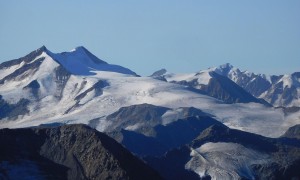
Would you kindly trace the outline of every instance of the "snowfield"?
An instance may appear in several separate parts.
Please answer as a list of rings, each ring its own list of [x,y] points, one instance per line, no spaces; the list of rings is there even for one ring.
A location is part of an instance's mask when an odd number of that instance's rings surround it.
[[[165,82],[146,77],[135,77],[116,73],[106,72],[94,72],[98,74],[90,77],[71,76],[64,89],[62,99],[58,101],[50,95],[44,97],[41,101],[30,105],[30,114],[13,121],[9,120],[2,120],[0,123],[1,128],[7,127],[12,128],[35,126],[42,124],[58,122],[63,123],[81,123],[88,124],[90,120],[100,118],[101,122],[97,127],[98,130],[105,131],[105,117],[122,107],[137,104],[141,104],[145,103],[172,108],[187,107],[193,107],[198,108],[207,113],[214,115],[216,119],[222,122],[226,125],[232,128],[239,129],[271,137],[277,137],[284,133],[288,127],[283,126],[285,117],[281,109],[270,108],[260,104],[255,103],[241,104],[225,104],[220,101],[210,97],[189,91],[185,87],[178,85]],[[102,96],[95,96],[93,91],[89,92],[84,98],[79,101],[79,106],[74,108],[67,115],[65,112],[76,104],[75,97],[94,85],[98,80],[106,80],[110,86],[104,87]],[[165,114],[164,124],[170,123],[172,119],[170,114]],[[86,81],[85,85],[82,89],[74,88],[76,84],[81,84]],[[2,93],[4,97],[11,97],[13,93],[6,94]],[[173,113],[172,117],[180,117],[180,111],[177,115]],[[272,131],[275,127],[278,131]],[[295,124],[300,122],[296,120]]]

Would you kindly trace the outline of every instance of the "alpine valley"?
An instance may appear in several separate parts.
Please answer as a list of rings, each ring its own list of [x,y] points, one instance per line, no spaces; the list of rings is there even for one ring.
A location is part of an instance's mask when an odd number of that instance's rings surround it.
[[[228,64],[206,69],[195,73],[175,74],[162,69],[147,77],[141,77],[130,69],[117,65],[110,64],[96,57],[84,47],[78,47],[69,52],[53,53],[44,46],[23,57],[0,64],[0,179],[18,179],[25,177],[36,179],[300,179],[300,72],[294,72],[288,75],[268,75],[242,71]]]

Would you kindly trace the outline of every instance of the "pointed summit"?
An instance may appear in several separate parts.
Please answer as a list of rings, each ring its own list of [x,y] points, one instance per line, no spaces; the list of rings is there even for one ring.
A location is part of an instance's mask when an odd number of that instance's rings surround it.
[[[128,69],[121,66],[109,64],[106,62],[100,59],[87,50],[84,46],[80,46],[68,52],[57,53],[57,54],[53,53],[49,53],[50,56],[56,61],[60,64],[69,72],[76,75],[93,75],[97,74],[97,71],[117,72],[118,73],[127,74],[136,76],[136,73]]]
[[[46,47],[44,44],[43,46],[35,50],[35,51],[37,54],[41,54],[42,52],[46,52],[46,53],[50,51],[46,48]]]
[[[95,63],[98,64],[106,64],[108,63],[100,59],[94,55],[83,46],[79,46],[77,47],[74,49],[73,49],[69,52],[65,52],[64,54],[68,53],[69,54],[73,54],[77,56],[86,56]]]
[[[44,44],[43,46],[38,49],[40,50],[47,51],[48,50]]]

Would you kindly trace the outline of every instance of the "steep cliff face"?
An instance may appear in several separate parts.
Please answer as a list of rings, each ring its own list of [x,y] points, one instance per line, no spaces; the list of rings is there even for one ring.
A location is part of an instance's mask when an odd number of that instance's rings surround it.
[[[0,178],[6,179],[26,177],[32,177],[38,179],[128,179],[160,179],[159,175],[115,141],[106,135],[88,127],[83,125],[65,125],[65,126],[46,128],[40,127],[35,128],[19,129],[9,130],[11,129],[4,129],[0,130],[0,142],[1,146],[0,155]]]

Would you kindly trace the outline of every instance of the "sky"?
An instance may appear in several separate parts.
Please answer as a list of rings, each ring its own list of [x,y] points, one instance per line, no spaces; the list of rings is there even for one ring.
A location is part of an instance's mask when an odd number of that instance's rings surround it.
[[[70,1],[54,0],[49,1],[33,0],[11,0],[7,1],[0,1],[0,62],[19,58],[44,45],[51,51],[55,53],[71,50],[78,46],[83,46],[99,58],[111,64],[117,64],[128,68],[141,75],[149,75],[162,68],[174,73],[194,72],[227,63],[231,63],[235,67],[257,73],[276,74],[288,74],[300,70],[300,0],[294,0],[183,0],[74,0]]]

